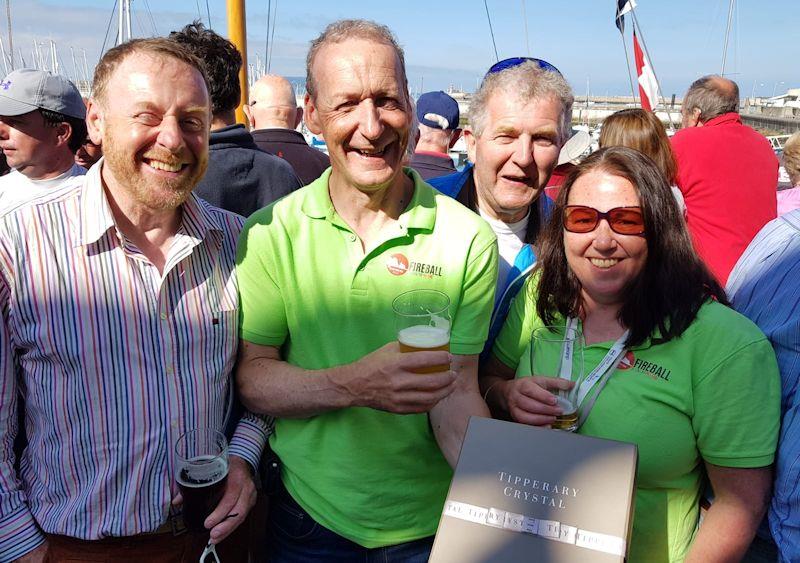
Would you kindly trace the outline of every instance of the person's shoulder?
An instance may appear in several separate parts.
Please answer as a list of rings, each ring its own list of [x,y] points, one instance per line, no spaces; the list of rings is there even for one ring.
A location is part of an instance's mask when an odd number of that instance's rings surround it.
[[[32,195],[28,193],[19,196],[6,194],[6,199],[0,198],[0,219],[10,215],[21,217],[27,215],[36,214],[38,209],[49,207],[63,207],[69,201],[81,196],[86,176],[79,175],[65,178],[59,186],[51,188],[43,192],[37,192]],[[12,185],[11,189],[20,189],[20,185]],[[56,211],[57,216],[62,212]]]
[[[260,173],[265,174],[277,179],[295,179],[295,172],[291,165],[285,160],[275,155],[269,153],[261,149],[253,149],[253,156],[254,170]]]
[[[433,178],[428,179],[427,182],[438,191],[449,197],[453,198],[457,197],[460,190],[472,172],[472,166],[467,166],[462,170],[457,170],[451,173]]]
[[[729,350],[743,347],[753,343],[766,340],[765,336],[758,326],[745,316],[730,307],[713,300],[709,300],[701,306],[694,321],[681,338],[696,339],[697,343],[710,355],[717,349],[724,348]]]
[[[453,235],[460,233],[465,236],[479,236],[482,238],[495,239],[496,236],[490,225],[478,215],[463,205],[454,198],[442,193],[429,184],[425,187],[433,192],[437,210],[437,223],[440,218],[447,222],[446,229],[453,229]]]
[[[300,188],[269,204],[256,211],[247,218],[245,222],[245,229],[249,229],[260,225],[269,225],[275,223],[288,224],[300,222],[301,218],[306,216],[303,210],[304,204],[309,196],[316,182]]]

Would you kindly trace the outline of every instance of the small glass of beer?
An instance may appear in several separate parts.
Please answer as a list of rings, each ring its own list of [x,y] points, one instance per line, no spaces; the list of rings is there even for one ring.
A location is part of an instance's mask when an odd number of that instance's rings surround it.
[[[560,390],[555,393],[558,406],[562,409],[562,415],[556,417],[556,421],[550,427],[571,432],[577,430],[579,415],[577,398],[580,384],[583,380],[583,336],[578,328],[569,329],[564,326],[544,326],[534,330],[531,339],[531,374],[559,377],[564,373],[576,384],[570,391]],[[565,348],[572,348],[572,366],[563,366]]]
[[[421,289],[416,289],[403,293],[395,298],[393,302],[396,330],[401,352],[406,352],[438,350],[449,351],[450,331],[451,321],[449,311],[450,301],[447,295],[437,290]],[[416,373],[432,373],[446,371],[450,369],[449,363],[412,370]]]
[[[176,459],[176,479],[183,498],[183,506],[182,511],[185,525],[189,530],[197,532],[205,531],[204,522],[221,500],[228,474],[228,445],[225,436],[220,432],[210,429],[194,429],[183,434],[175,445]]]

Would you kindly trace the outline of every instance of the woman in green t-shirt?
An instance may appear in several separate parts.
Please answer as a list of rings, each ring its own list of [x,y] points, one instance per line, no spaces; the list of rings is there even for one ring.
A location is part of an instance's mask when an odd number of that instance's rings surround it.
[[[549,426],[561,412],[551,391],[573,387],[571,381],[530,372],[530,333],[539,326],[579,324],[584,338],[584,372],[608,362],[608,377],[599,379],[583,404],[579,433],[636,443],[640,451],[633,533],[629,553],[629,561],[738,561],[746,550],[767,507],[779,421],[779,380],[774,353],[764,335],[749,321],[728,307],[724,291],[695,253],[683,219],[668,184],[653,161],[635,150],[613,146],[590,155],[571,175],[562,189],[539,250],[538,270],[514,304],[481,376],[482,390],[495,415],[531,425]],[[715,500],[698,529],[700,492],[706,477],[714,488]]]

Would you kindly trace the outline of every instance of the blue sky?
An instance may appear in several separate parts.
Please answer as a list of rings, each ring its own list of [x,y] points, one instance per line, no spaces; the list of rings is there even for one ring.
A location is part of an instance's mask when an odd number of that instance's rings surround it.
[[[390,26],[405,49],[411,90],[445,89],[450,85],[471,91],[495,57],[483,0],[379,2],[270,0],[276,17],[271,72],[292,76],[303,75],[307,43],[330,22],[345,17],[368,18]],[[548,60],[560,69],[580,96],[587,91],[587,79],[592,95],[630,93],[622,41],[613,21],[615,0],[487,0],[500,58],[529,54]],[[701,75],[720,72],[728,6],[728,0],[638,0],[637,16],[664,95],[682,94],[691,81]],[[797,0],[738,0],[725,74],[738,81],[743,96],[767,95],[800,85],[800,11]],[[70,46],[80,59],[85,49],[90,69],[99,56],[112,12],[114,0],[11,0],[15,53],[20,49],[29,62],[35,41],[55,40],[67,75],[74,75]],[[198,17],[198,10],[207,24],[206,0],[133,0],[133,36],[165,34]],[[247,18],[249,62],[254,62],[256,54],[264,58],[268,0],[248,1]],[[208,0],[212,26],[223,35],[228,34],[224,0]],[[628,17],[626,30],[630,57],[633,63],[630,33],[632,23]],[[0,22],[0,33],[7,48],[6,22]],[[117,22],[112,20],[112,41]],[[527,20],[528,43],[524,34]]]

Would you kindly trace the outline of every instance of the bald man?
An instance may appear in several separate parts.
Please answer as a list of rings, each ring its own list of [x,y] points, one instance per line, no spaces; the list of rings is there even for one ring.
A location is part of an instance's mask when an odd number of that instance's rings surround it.
[[[672,144],[678,165],[678,186],[684,197],[687,214],[687,224],[697,252],[724,287],[731,270],[750,242],[763,226],[777,215],[776,189],[778,177],[778,161],[769,143],[764,136],[743,124],[738,113],[739,89],[735,82],[719,76],[706,76],[696,80],[690,87],[682,103],[682,129],[672,137]]]
[[[254,141],[263,150],[285,159],[294,169],[301,182],[306,185],[317,179],[330,164],[326,154],[308,145],[301,133],[296,130],[303,117],[303,110],[297,106],[294,89],[285,78],[275,75],[265,75],[256,82],[250,92],[250,103],[244,106],[244,110],[249,120]]]

